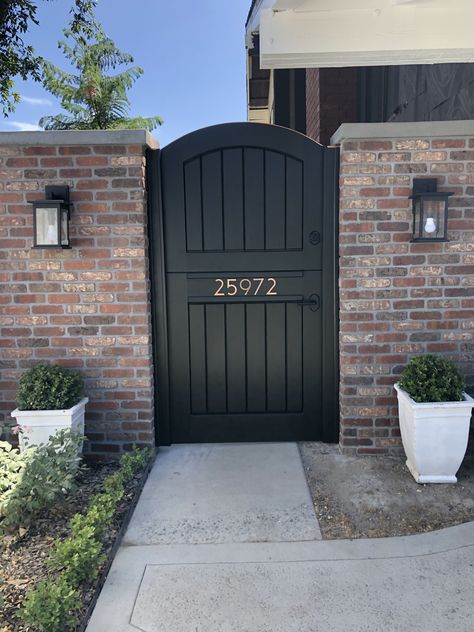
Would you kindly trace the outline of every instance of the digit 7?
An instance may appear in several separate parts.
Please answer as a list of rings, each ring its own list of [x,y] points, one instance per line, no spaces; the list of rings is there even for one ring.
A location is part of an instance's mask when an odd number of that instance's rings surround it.
[[[254,295],[257,295],[265,279],[262,277],[257,277],[259,278],[254,278],[253,281],[257,281],[259,282],[256,290],[254,293]]]

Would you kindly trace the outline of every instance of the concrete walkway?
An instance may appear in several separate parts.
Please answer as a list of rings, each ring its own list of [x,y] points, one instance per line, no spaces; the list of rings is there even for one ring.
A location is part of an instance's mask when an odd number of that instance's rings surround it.
[[[156,462],[145,487],[124,541],[126,545],[228,543],[241,542],[292,541],[322,539],[296,444],[212,444],[178,445],[160,450]]]
[[[123,543],[117,555],[86,632],[122,632],[138,630],[145,632],[403,632],[410,629],[419,632],[468,632],[472,629],[474,581],[474,523],[419,536],[353,541],[322,541],[295,443],[175,446],[161,451],[144,490]]]

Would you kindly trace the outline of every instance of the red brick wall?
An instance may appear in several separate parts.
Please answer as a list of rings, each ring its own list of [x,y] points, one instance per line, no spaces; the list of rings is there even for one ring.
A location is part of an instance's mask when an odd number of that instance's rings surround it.
[[[306,134],[314,140],[319,142],[320,134],[320,93],[319,89],[320,85],[319,78],[319,69],[315,68],[306,69]]]
[[[103,455],[118,452],[134,443],[150,445],[154,443],[153,420],[153,369],[151,339],[151,317],[147,250],[144,145],[132,145],[22,146],[16,145],[0,146],[0,281],[3,287],[0,298],[1,366],[0,397],[0,414],[4,422],[12,423],[9,413],[13,410],[17,380],[25,369],[38,362],[55,362],[79,370],[85,379],[86,393],[90,399],[86,415],[86,430],[92,451]],[[26,201],[43,198],[45,184],[69,184],[73,205],[71,219],[71,250],[32,250],[32,209]]]
[[[358,118],[357,95],[357,68],[328,68],[324,69],[306,69],[306,115],[307,135],[324,145],[329,145],[331,136],[342,123],[356,122]]]
[[[9,423],[18,378],[25,369],[39,361],[56,362],[78,369],[84,377],[89,398],[86,423],[91,449],[99,455],[117,453],[133,444],[153,444],[153,369],[144,169],[144,144],[4,145],[0,144],[0,397],[0,419]],[[400,443],[393,384],[411,355],[423,352],[444,353],[462,365],[472,382],[474,339],[474,138],[453,138],[344,141],[341,150],[340,231],[340,288],[341,444],[343,451],[374,454],[399,451]],[[413,177],[436,176],[441,187],[456,192],[450,203],[450,243],[410,244],[412,219],[409,199]],[[45,184],[69,184],[72,194],[71,249],[57,251],[32,249],[32,211],[27,201],[44,197]]]
[[[426,352],[446,355],[462,367],[472,386],[474,370],[474,138],[405,139],[344,141],[341,148],[340,229],[340,363],[341,445],[345,453],[382,454],[400,451],[397,405],[393,387],[402,368],[413,355]],[[456,192],[449,202],[449,243],[410,243],[412,226],[411,195],[413,177],[436,177],[441,189]]]

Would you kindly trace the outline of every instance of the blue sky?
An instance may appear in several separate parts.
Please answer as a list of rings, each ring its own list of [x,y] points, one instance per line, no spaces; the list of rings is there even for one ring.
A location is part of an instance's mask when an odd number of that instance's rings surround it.
[[[130,92],[132,114],[145,116],[158,115],[164,119],[164,125],[153,132],[162,146],[190,131],[216,123],[246,120],[244,25],[251,0],[99,0],[96,13],[106,32],[121,50],[131,53],[145,72]],[[67,23],[71,0],[38,1],[40,26],[31,29],[28,36],[37,53],[64,69],[68,67],[57,47],[57,40],[62,37],[62,29]],[[33,129],[42,115],[59,113],[60,108],[56,100],[37,83],[29,82],[18,82],[17,87],[23,99],[9,119],[0,119],[0,130]]]

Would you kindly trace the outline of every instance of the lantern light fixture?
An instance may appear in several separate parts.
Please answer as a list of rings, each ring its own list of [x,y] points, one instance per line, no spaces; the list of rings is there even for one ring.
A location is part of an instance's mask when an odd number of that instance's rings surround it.
[[[61,186],[49,185],[45,187],[45,200],[37,200],[29,202],[33,205],[33,248],[70,248],[69,241],[69,229],[70,209],[71,205],[69,201],[69,186]]]
[[[448,207],[449,197],[455,194],[452,192],[440,192],[437,188],[437,180],[434,178],[415,178],[413,181],[413,192],[409,199],[413,201],[413,235],[412,242],[445,242],[449,241],[447,232],[448,228]]]

